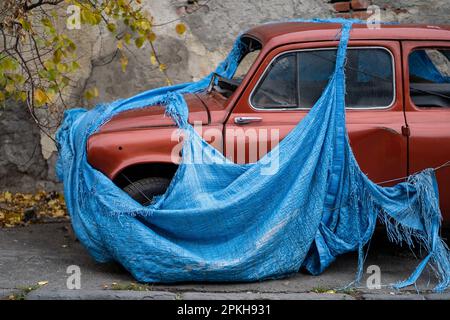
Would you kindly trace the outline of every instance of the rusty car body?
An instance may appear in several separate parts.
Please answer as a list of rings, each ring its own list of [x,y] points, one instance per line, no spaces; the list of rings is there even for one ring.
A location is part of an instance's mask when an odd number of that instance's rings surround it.
[[[355,82],[347,85],[347,98],[357,97],[347,105],[346,122],[353,151],[360,166],[372,181],[389,185],[396,182],[391,180],[403,177],[426,168],[439,166],[450,160],[450,86],[446,83],[433,85],[433,81],[410,75],[409,57],[411,53],[418,50],[434,50],[444,55],[448,63],[450,48],[450,26],[409,25],[384,25],[378,29],[371,29],[361,24],[353,27],[349,44],[349,52],[355,49],[356,68],[364,69],[364,57],[377,55],[381,64],[371,69],[378,72],[377,76],[367,75],[363,77],[364,71],[356,70]],[[323,89],[326,77],[319,79],[300,79],[301,69],[317,65],[316,77],[324,63],[317,62],[311,53],[329,57],[338,44],[337,38],[340,28],[339,24],[326,24],[287,22],[270,24],[254,27],[242,35],[242,39],[251,43],[257,54],[249,67],[231,91],[225,93],[220,90],[210,90],[184,95],[190,112],[188,122],[221,132],[221,139],[208,137],[203,131],[204,139],[225,153],[230,146],[240,145],[248,152],[253,138],[251,134],[245,135],[248,130],[270,130],[277,128],[281,140],[304,117]],[[150,198],[155,194],[163,192],[178,166],[171,155],[179,142],[173,139],[173,132],[177,129],[172,119],[164,115],[164,108],[160,106],[150,106],[146,108],[121,113],[102,126],[100,130],[88,139],[88,161],[95,168],[102,172],[139,201],[144,202],[139,193],[146,192]],[[255,91],[262,90],[265,80],[280,59],[295,61],[296,83],[294,90],[299,96],[292,98],[292,104],[286,103],[277,104],[277,99],[267,95],[255,100]],[[438,181],[442,213],[445,221],[450,222],[450,167],[444,167],[436,171]],[[233,153],[230,158],[236,162],[247,162],[256,161],[247,154],[241,160]],[[160,183],[159,190],[155,191],[147,184]],[[229,133],[237,130],[243,134],[244,138]],[[143,189],[133,192],[133,185]],[[313,85],[320,82],[316,89]]]

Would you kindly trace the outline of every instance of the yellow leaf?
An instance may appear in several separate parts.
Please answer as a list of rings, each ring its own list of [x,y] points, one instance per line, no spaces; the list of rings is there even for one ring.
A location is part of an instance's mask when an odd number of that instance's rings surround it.
[[[180,24],[177,24],[175,28],[176,32],[180,35],[184,34],[186,31],[186,26],[182,23],[178,23]]]
[[[50,200],[48,203],[48,204],[50,207],[56,205],[57,204],[57,200],[53,199],[55,200]]]
[[[5,95],[1,90],[0,92],[0,101],[6,100],[5,99]]]
[[[151,63],[152,65],[156,65],[157,64],[157,60],[155,55],[153,53],[150,58]]]
[[[160,71],[162,72],[167,69],[167,65],[165,64],[160,64],[159,67]]]
[[[153,42],[156,40],[156,34],[153,32],[149,32],[147,35],[147,37],[148,41]]]
[[[53,61],[49,60],[48,60],[44,62],[44,65],[46,69],[53,69],[55,65]]]
[[[151,29],[151,23],[147,20],[142,20],[136,23],[136,24],[142,31],[146,31]]]
[[[123,48],[123,43],[120,39],[117,43],[117,48],[120,50],[124,49]]]
[[[61,73],[62,73],[66,72],[67,68],[67,65],[62,63],[57,63],[56,65],[56,69]]]
[[[130,44],[131,36],[131,34],[127,33],[126,33],[123,38],[126,44]]]
[[[53,215],[53,217],[61,217],[65,216],[65,211],[61,209],[59,209],[55,211]]]
[[[84,93],[86,99],[89,100],[94,99],[92,98],[98,97],[98,89],[95,87],[93,87],[89,89]],[[57,202],[57,200],[52,200],[51,202],[50,200],[48,204],[51,206],[56,204]]]
[[[40,281],[37,283],[39,286],[43,286],[49,283],[48,282],[48,281]]]
[[[48,98],[44,91],[39,88],[35,90],[34,94],[34,98],[36,102],[38,105],[42,105],[46,103],[48,100]]]
[[[32,195],[30,194],[26,194],[22,195],[23,199],[26,200],[31,200],[32,199]]]
[[[19,93],[19,99],[24,102],[27,100],[27,96],[28,97],[26,92],[24,91],[23,91]]]
[[[122,68],[122,72],[125,72],[127,67],[128,62],[128,58],[126,56],[122,56],[120,60],[121,68]]]
[[[15,87],[13,82],[9,82],[5,87],[6,92],[11,93],[14,91]]]

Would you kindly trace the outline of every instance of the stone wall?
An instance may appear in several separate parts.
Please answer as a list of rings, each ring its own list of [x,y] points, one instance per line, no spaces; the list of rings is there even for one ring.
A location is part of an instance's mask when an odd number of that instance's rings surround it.
[[[428,23],[446,23],[450,14],[450,0],[431,0],[427,1],[413,0],[335,0],[331,1],[325,0],[229,0],[225,1],[213,0],[199,0],[199,7],[193,1],[181,0],[143,0],[144,7],[157,19],[154,24],[164,24],[153,29],[157,35],[156,48],[163,63],[168,64],[168,74],[175,83],[196,80],[208,74],[225,56],[239,32],[257,24],[270,21],[294,18],[331,17],[335,16],[365,18],[365,8],[371,4],[379,5],[382,21],[390,21]],[[71,94],[75,97],[70,103],[74,107],[94,105],[99,102],[106,102],[133,95],[141,91],[164,85],[165,81],[158,69],[150,63],[149,48],[133,49],[129,57],[129,64],[126,72],[122,73],[118,57],[113,55],[116,49],[108,32],[104,29],[83,27],[87,29],[67,31],[69,35],[75,39],[79,49],[81,69],[75,79],[78,85]],[[40,134],[29,118],[24,108],[9,108],[0,111],[0,190],[4,189],[28,191],[43,188],[52,189],[61,187],[56,182],[54,174],[55,149],[51,140]],[[91,86],[97,86],[100,97],[88,103],[82,99],[84,90]],[[187,25],[187,32],[181,36],[177,34],[174,29],[176,22],[165,24],[178,18]]]

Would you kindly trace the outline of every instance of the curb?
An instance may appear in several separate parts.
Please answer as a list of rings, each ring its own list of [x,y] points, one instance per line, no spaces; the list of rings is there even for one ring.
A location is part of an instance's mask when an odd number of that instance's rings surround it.
[[[25,300],[175,300],[178,296],[173,293],[161,291],[143,291],[109,290],[70,290],[67,289],[63,290],[38,290],[31,292],[26,296]]]
[[[227,293],[207,292],[190,292],[176,293],[164,291],[139,291],[117,290],[42,290],[33,291],[26,295],[25,300],[355,300],[351,295],[344,294],[294,293],[275,293],[231,292]]]

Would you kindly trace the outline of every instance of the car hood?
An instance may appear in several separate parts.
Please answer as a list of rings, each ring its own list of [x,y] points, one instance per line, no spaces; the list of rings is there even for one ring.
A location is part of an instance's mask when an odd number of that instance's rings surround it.
[[[156,105],[157,106],[150,106],[128,111],[124,111],[113,117],[98,130],[102,132],[125,130],[151,127],[170,126],[175,126],[175,123],[171,117],[165,114],[165,107]],[[189,117],[188,121],[192,124],[198,121],[204,124],[208,124],[209,120],[209,113],[205,105],[199,97],[195,94],[185,94],[184,97],[188,106],[189,112]]]

